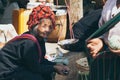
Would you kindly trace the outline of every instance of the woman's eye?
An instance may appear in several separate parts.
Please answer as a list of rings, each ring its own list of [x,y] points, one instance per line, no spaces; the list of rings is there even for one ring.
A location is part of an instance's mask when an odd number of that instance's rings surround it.
[[[51,26],[48,27],[51,29],[53,29],[53,27]]]

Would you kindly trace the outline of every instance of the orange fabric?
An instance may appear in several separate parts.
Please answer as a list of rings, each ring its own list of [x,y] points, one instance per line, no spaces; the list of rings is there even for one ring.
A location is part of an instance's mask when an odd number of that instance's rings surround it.
[[[46,18],[50,18],[52,21],[53,27],[55,27],[55,15],[53,11],[51,10],[49,6],[40,5],[36,7],[35,7],[29,17],[29,19],[27,23],[28,27],[28,29],[30,29],[35,25],[39,23],[40,19]]]

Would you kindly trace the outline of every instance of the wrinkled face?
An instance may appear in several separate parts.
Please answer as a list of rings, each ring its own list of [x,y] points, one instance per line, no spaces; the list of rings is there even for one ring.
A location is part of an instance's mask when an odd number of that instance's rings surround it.
[[[47,37],[52,30],[53,30],[52,23],[50,19],[42,19],[40,23],[38,25],[37,31],[39,35],[40,36],[44,38],[48,38]]]

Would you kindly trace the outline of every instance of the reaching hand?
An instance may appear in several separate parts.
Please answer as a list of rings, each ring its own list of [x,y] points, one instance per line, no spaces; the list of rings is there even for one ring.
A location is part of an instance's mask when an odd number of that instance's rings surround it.
[[[94,59],[96,57],[98,52],[102,49],[103,45],[103,44],[102,40],[98,38],[95,38],[90,40],[86,43],[88,43],[87,47],[90,51],[90,52]]]
[[[66,66],[62,64],[58,64],[54,66],[55,69],[58,74],[64,75],[68,75],[70,70],[69,67]]]

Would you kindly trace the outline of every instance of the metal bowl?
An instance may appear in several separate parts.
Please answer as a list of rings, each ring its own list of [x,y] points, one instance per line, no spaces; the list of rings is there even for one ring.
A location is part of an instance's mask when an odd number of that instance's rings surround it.
[[[73,44],[77,42],[78,42],[79,39],[64,39],[66,40],[62,40],[57,43],[57,44],[61,46]]]

